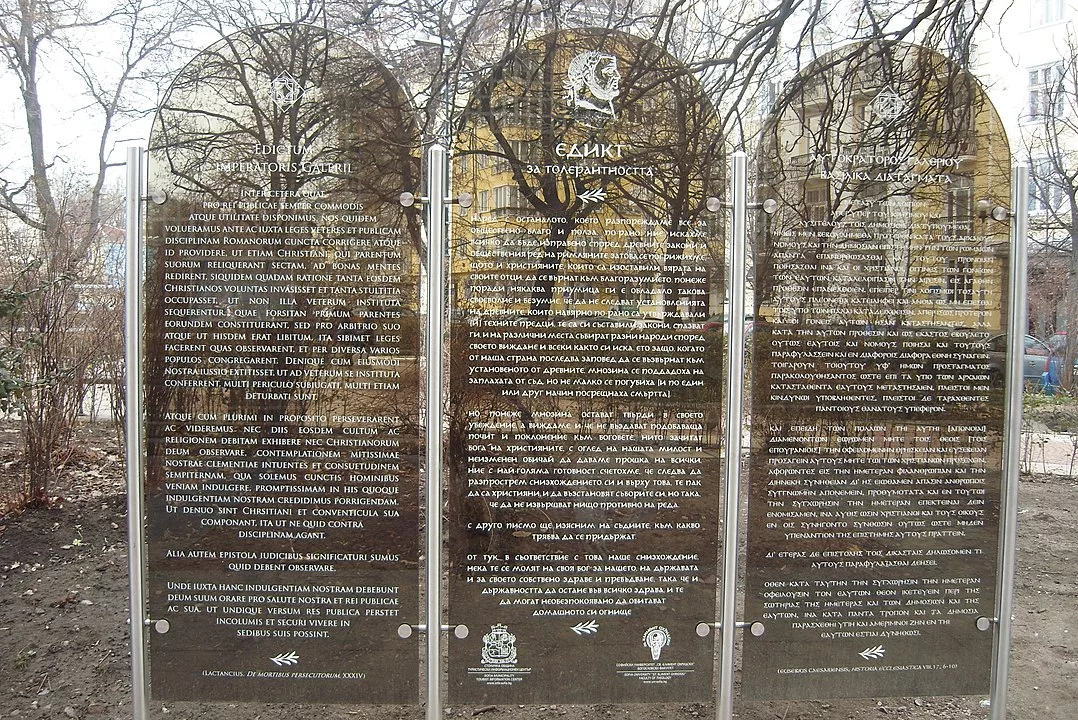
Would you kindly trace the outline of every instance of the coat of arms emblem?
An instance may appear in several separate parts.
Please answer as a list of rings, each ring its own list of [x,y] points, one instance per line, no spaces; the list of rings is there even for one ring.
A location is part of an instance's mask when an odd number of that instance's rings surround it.
[[[496,624],[491,627],[491,631],[483,636],[482,663],[489,665],[504,665],[515,664],[517,657],[517,651],[515,646],[516,636],[509,632],[505,624]]]

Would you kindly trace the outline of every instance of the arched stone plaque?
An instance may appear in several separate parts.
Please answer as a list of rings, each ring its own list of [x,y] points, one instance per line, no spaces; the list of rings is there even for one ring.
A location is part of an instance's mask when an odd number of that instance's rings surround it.
[[[698,636],[697,625],[714,620],[718,506],[722,321],[707,323],[723,306],[722,218],[706,211],[706,198],[722,193],[723,156],[717,116],[691,72],[670,55],[645,41],[614,31],[584,29],[551,34],[526,44],[496,64],[474,93],[455,152],[454,191],[471,193],[476,201],[454,228],[449,440],[449,623],[469,627],[466,638],[449,640],[449,690],[454,701],[482,703],[706,701],[712,694],[713,637]]]
[[[932,50],[909,45],[858,44],[826,54],[791,82],[765,126],[758,156],[760,197],[779,201],[776,216],[758,222],[754,249],[755,307],[746,620],[763,622],[765,633],[744,640],[743,694],[748,700],[987,693],[993,636],[977,627],[978,617],[994,615],[1002,460],[1004,392],[988,342],[1006,331],[1009,314],[1009,226],[991,218],[990,207],[1009,204],[1010,154],[1001,122],[982,88],[969,73]]]
[[[145,293],[146,506],[150,618],[168,620],[150,639],[152,693],[159,699],[366,703],[415,702],[419,656],[414,641],[400,639],[398,625],[418,622],[419,339],[417,330],[418,218],[396,202],[401,191],[417,187],[417,143],[410,102],[376,58],[345,38],[306,25],[254,27],[223,39],[197,56],[177,77],[156,117],[150,145],[150,190],[167,194],[163,205],[149,204]]]

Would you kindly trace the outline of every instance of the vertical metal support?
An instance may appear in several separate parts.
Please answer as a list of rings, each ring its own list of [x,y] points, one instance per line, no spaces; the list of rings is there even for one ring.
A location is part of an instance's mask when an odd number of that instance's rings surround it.
[[[427,217],[428,263],[426,296],[427,318],[426,494],[426,542],[427,568],[426,647],[427,697],[426,720],[442,720],[441,678],[442,674],[442,592],[441,579],[442,557],[442,444],[443,346],[445,293],[445,227],[447,222],[445,208],[446,148],[436,143],[430,149],[428,155]]]
[[[142,302],[143,246],[142,240],[144,157],[142,147],[128,147],[126,164],[126,273],[125,292],[126,448],[129,577],[130,581],[130,622],[133,710],[134,720],[142,720],[147,717],[149,688],[146,670],[144,567],[144,550],[142,460],[143,447],[142,364]]]
[[[733,210],[728,282],[730,301],[729,308],[726,413],[725,493],[724,497],[723,592],[720,611],[720,648],[718,694],[716,709],[717,720],[731,720],[733,714],[734,664],[734,649],[736,626],[736,596],[739,536],[739,517],[741,486],[741,442],[743,415],[744,331],[745,278],[747,238],[747,155],[743,150],[733,153],[733,170],[731,184]]]
[[[1012,170],[1012,194],[1011,275],[1009,280],[1010,316],[1008,335],[1006,419],[1000,537],[999,572],[997,583],[996,625],[991,686],[991,720],[1005,720],[1011,643],[1014,583],[1016,560],[1021,434],[1022,398],[1024,387],[1023,359],[1027,319],[1027,292],[1028,194],[1029,167],[1019,163]]]

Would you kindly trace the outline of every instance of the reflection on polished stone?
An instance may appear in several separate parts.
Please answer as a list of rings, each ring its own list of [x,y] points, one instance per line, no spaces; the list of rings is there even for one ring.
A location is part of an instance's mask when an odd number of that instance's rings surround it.
[[[417,701],[418,653],[415,643],[398,636],[398,625],[418,622],[418,474],[419,460],[418,219],[396,201],[402,189],[416,187],[418,146],[407,99],[379,62],[352,42],[311,26],[251,27],[201,52],[177,77],[157,116],[151,139],[149,184],[165,200],[148,208],[144,387],[147,425],[146,494],[150,617],[168,619],[169,633],[151,636],[152,694],[158,699],[287,702],[397,703]]]
[[[747,700],[987,693],[993,635],[978,629],[977,620],[994,614],[1003,434],[1003,388],[994,382],[987,341],[1004,330],[1010,310],[1006,293],[1010,269],[1007,225],[974,215],[975,200],[1007,204],[1011,158],[1000,120],[972,76],[924,47],[854,45],[825,56],[796,79],[767,122],[760,152],[760,195],[778,200],[778,213],[759,226],[754,249],[755,295],[746,620],[764,623],[764,634],[745,639],[742,693]]]
[[[722,312],[724,267],[721,218],[705,210],[705,198],[721,192],[723,159],[717,117],[695,81],[671,56],[644,41],[611,31],[577,30],[542,37],[500,61],[469,103],[466,126],[457,143],[454,187],[475,198],[469,217],[454,230],[460,250],[454,255],[449,446],[449,622],[470,627],[467,639],[449,641],[450,699],[464,703],[706,702],[712,695],[713,638],[697,634],[698,623],[714,621],[717,546],[722,330],[703,332],[706,319]]]

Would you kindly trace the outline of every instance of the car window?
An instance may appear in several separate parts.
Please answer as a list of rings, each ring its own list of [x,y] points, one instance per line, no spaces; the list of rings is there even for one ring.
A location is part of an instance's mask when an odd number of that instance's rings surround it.
[[[1045,344],[1033,337],[1027,335],[1025,338],[1025,355],[1046,356],[1050,354],[1050,350]]]

